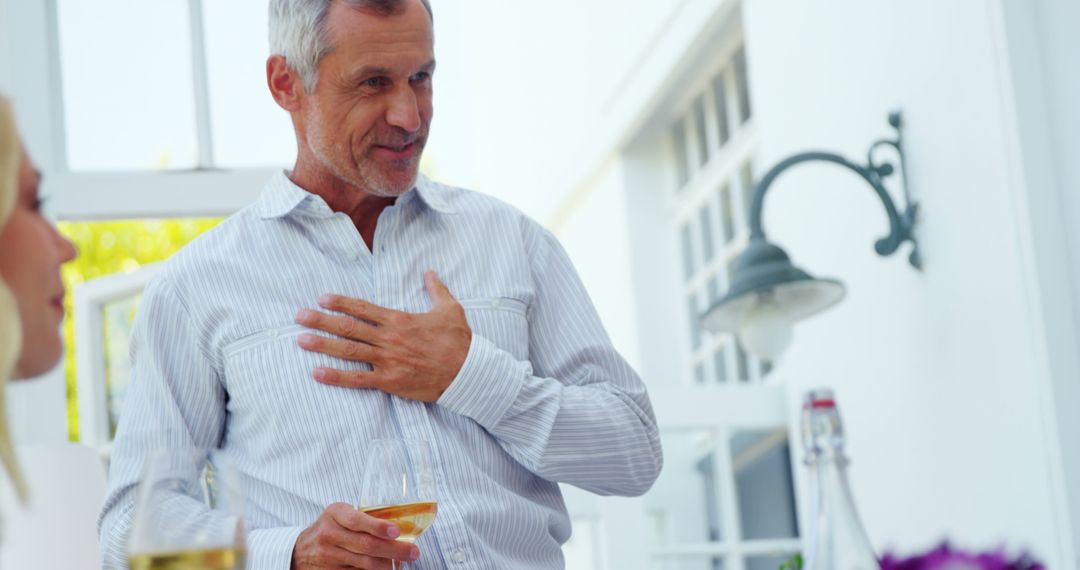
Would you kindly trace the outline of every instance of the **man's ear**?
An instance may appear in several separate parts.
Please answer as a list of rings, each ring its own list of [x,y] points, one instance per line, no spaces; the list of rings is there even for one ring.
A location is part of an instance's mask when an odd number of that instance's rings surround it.
[[[281,54],[269,56],[266,63],[266,70],[268,87],[276,103],[285,110],[291,113],[300,110],[300,97],[304,88],[302,81],[296,72],[291,69],[287,64],[286,58]]]

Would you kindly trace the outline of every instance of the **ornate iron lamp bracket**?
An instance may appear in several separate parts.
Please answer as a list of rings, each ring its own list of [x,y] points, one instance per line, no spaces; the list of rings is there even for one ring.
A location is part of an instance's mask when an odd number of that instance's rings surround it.
[[[863,165],[854,163],[836,153],[811,151],[794,155],[777,164],[765,174],[755,188],[750,211],[750,221],[751,239],[766,240],[762,222],[764,195],[775,180],[781,173],[798,164],[819,161],[830,162],[848,168],[863,178],[871,187],[883,203],[889,222],[889,234],[875,242],[875,251],[882,256],[893,255],[904,241],[912,242],[912,249],[908,259],[911,265],[918,269],[922,269],[922,260],[918,244],[913,232],[918,213],[918,204],[912,201],[907,185],[907,175],[904,160],[901,111],[890,112],[888,121],[896,132],[895,138],[880,140],[872,144],[867,154],[867,163]],[[893,164],[886,161],[878,162],[875,152],[884,145],[894,148],[898,156],[905,210],[899,211],[882,181],[896,172]]]

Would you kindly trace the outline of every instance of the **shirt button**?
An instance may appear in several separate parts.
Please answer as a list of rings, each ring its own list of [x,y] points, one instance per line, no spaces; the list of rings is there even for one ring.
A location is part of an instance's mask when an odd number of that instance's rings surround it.
[[[277,338],[279,332],[275,329],[271,329],[266,332],[266,336],[269,338]]]
[[[494,299],[491,304],[492,307],[497,309],[500,308],[500,307],[502,303],[500,299]]]
[[[455,562],[461,563],[465,561],[466,557],[463,551],[459,549],[453,552],[452,557]]]

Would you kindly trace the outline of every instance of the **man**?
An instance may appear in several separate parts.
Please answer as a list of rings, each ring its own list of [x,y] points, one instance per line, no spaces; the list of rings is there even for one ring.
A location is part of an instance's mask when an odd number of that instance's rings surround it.
[[[151,448],[186,445],[215,448],[241,470],[246,488],[250,569],[390,568],[391,560],[417,560],[415,568],[541,569],[563,567],[560,547],[571,532],[558,481],[603,494],[637,495],[647,491],[660,471],[661,453],[654,417],[642,382],[612,347],[568,259],[552,235],[511,208],[491,198],[418,178],[418,166],[432,116],[433,33],[430,7],[422,0],[272,0],[268,84],[277,103],[292,115],[299,153],[293,170],[272,179],[260,199],[178,253],[144,294],[133,341],[133,381],[114,445],[109,492],[100,524],[106,565],[122,566],[140,460]],[[435,453],[439,516],[415,547],[396,540],[400,529],[355,509],[367,442],[385,436],[430,440]]]

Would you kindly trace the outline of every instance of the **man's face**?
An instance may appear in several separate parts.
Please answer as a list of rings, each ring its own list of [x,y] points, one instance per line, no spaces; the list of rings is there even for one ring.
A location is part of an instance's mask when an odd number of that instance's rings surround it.
[[[432,118],[432,74],[434,70],[433,29],[429,15],[418,0],[410,0],[404,12],[389,16],[381,16],[369,11],[352,8],[341,2],[332,3],[327,18],[327,27],[333,49],[318,65],[319,79],[313,92],[301,94],[302,105],[298,122],[302,160],[306,150],[320,176],[346,183],[374,195],[389,197],[397,196],[413,187]]]

